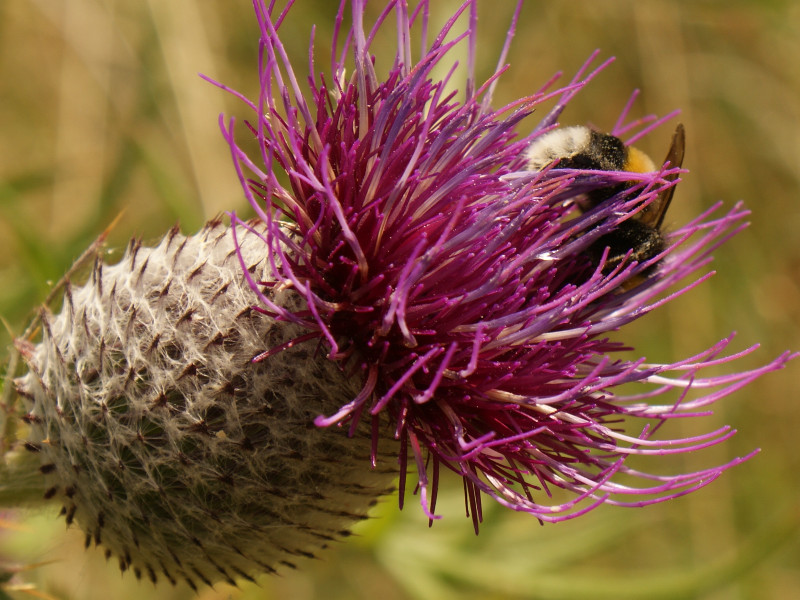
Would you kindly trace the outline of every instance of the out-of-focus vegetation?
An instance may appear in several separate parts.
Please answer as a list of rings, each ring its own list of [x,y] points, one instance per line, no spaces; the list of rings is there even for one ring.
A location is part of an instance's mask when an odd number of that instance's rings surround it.
[[[223,210],[248,211],[217,123],[218,113],[245,115],[242,105],[196,76],[200,71],[254,97],[258,86],[256,70],[257,32],[250,2],[181,0],[134,2],[115,0],[17,0],[0,5],[0,309],[11,330],[0,333],[5,348],[74,259],[121,212],[124,216],[109,236],[109,248],[121,248],[132,235],[153,241],[177,220],[188,233]],[[499,106],[537,89],[557,70],[569,77],[595,48],[618,58],[565,111],[563,123],[590,123],[609,130],[634,87],[643,90],[632,115],[681,110],[688,134],[686,165],[691,171],[679,188],[667,222],[684,223],[720,198],[730,204],[742,198],[753,211],[751,227],[715,253],[716,278],[628,328],[624,338],[654,361],[667,362],[698,352],[736,329],[736,350],[760,341],[763,347],[738,367],[755,367],[788,348],[800,348],[800,69],[800,5],[789,0],[716,2],[702,1],[581,0],[574,2],[526,2],[495,104]],[[694,495],[643,510],[604,507],[574,521],[542,527],[530,517],[487,504],[483,531],[477,539],[463,513],[459,484],[443,491],[442,520],[430,530],[413,497],[401,513],[388,497],[354,537],[303,568],[234,589],[223,585],[200,591],[202,600],[254,599],[599,598],[789,598],[800,588],[800,455],[797,451],[800,405],[796,398],[797,365],[791,365],[720,403],[702,425],[706,430],[728,422],[741,431],[730,443],[670,463],[675,469],[691,470],[726,461],[760,446],[761,454]],[[54,512],[8,511],[0,523],[0,569],[48,563],[14,574],[4,589],[12,598],[103,599],[187,599],[195,596],[188,588],[157,587],[119,574],[114,560],[106,564],[101,549],[82,550],[83,534],[57,520]],[[306,63],[309,23],[317,23],[318,46],[327,48],[332,1],[298,0],[287,41],[301,71]],[[481,3],[478,69],[485,77],[493,70],[513,7],[510,0]],[[665,154],[672,129],[666,126],[639,144],[658,160]],[[434,1],[432,11],[438,23],[453,9],[454,1]],[[672,423],[669,432],[689,435],[698,425]]]

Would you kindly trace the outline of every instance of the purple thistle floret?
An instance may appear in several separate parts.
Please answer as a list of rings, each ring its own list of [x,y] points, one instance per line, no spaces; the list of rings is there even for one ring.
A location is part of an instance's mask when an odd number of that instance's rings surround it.
[[[667,164],[657,172],[640,174],[550,169],[526,172],[524,154],[533,139],[554,127],[567,102],[608,63],[589,72],[590,58],[568,86],[549,92],[552,81],[535,94],[493,111],[491,103],[522,3],[518,3],[496,71],[481,87],[475,81],[477,1],[466,1],[435,37],[429,36],[428,1],[410,9],[402,0],[390,1],[371,28],[365,25],[365,0],[342,1],[336,19],[330,71],[316,69],[313,36],[305,80],[290,61],[278,34],[292,3],[282,10],[254,1],[260,27],[260,96],[255,104],[238,95],[255,113],[249,125],[261,148],[258,160],[248,157],[234,140],[233,123],[222,126],[248,199],[268,228],[262,237],[276,277],[271,281],[250,281],[261,297],[263,314],[302,325],[307,333],[290,344],[314,340],[343,370],[363,379],[362,391],[335,414],[318,416],[316,426],[355,426],[362,418],[372,421],[374,443],[385,434],[400,439],[401,503],[408,469],[415,469],[422,506],[433,520],[442,465],[463,477],[467,504],[476,528],[481,520],[481,492],[507,506],[552,523],[579,515],[601,504],[641,506],[680,496],[703,486],[753,454],[702,471],[670,476],[637,471],[626,464],[627,457],[692,452],[726,440],[736,432],[727,426],[696,437],[658,440],[652,436],[667,419],[708,414],[708,406],[767,372],[783,367],[789,353],[758,369],[721,376],[703,376],[705,368],[734,361],[755,348],[724,356],[732,335],[699,355],[669,365],[624,359],[619,353],[630,348],[606,336],[708,278],[691,279],[710,262],[712,251],[746,225],[747,211],[738,204],[719,217],[719,205],[667,235],[667,249],[641,264],[630,258],[610,270],[588,259],[587,248],[674,185],[681,170]],[[625,181],[626,189],[582,215],[574,202],[581,193]],[[647,118],[625,126],[628,105],[612,133],[634,140],[664,121]],[[369,53],[376,36],[395,27],[397,49],[391,63]],[[305,299],[307,309],[295,313],[271,301],[266,289],[291,289]],[[468,76],[462,93],[451,92],[455,48],[466,45]],[[539,103],[554,98],[557,104],[528,136],[517,133]],[[556,487],[573,493],[569,501],[546,503]],[[642,384],[639,394],[623,395],[614,390],[631,383]],[[266,349],[256,360],[267,360],[285,346]],[[663,293],[680,281],[683,288],[662,300]],[[234,215],[235,227],[249,227]]]

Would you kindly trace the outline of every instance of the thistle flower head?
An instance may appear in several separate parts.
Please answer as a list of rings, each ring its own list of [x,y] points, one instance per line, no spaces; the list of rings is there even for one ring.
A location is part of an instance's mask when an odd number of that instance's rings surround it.
[[[702,487],[747,456],[698,472],[666,476],[635,470],[626,459],[694,451],[730,438],[728,426],[692,438],[664,439],[653,435],[670,418],[704,414],[710,404],[789,360],[788,353],[758,369],[711,377],[704,370],[746,354],[724,355],[730,337],[696,356],[665,365],[628,357],[626,344],[609,336],[662,303],[661,294],[676,284],[689,291],[715,248],[741,228],[746,212],[739,204],[719,217],[714,209],[660,237],[655,252],[637,253],[633,244],[612,255],[607,241],[660,209],[683,172],[675,160],[642,173],[562,168],[552,163],[532,172],[526,152],[553,127],[569,100],[601,69],[584,65],[568,86],[540,91],[496,110],[492,105],[521,0],[495,73],[479,86],[475,79],[477,0],[469,0],[433,35],[426,0],[411,8],[402,0],[389,0],[373,24],[366,24],[365,0],[342,1],[337,15],[330,67],[318,70],[312,43],[307,75],[293,65],[280,39],[289,9],[254,0],[260,30],[260,97],[245,104],[254,112],[248,125],[261,151],[251,158],[234,141],[233,124],[222,123],[244,191],[261,220],[213,223],[189,238],[171,230],[155,248],[133,242],[118,265],[97,264],[86,284],[67,284],[61,313],[42,312],[42,341],[18,343],[29,369],[15,384],[28,403],[28,449],[39,454],[47,492],[86,533],[86,544],[100,544],[140,576],[209,584],[290,566],[342,536],[390,486],[400,464],[401,503],[408,478],[414,479],[425,511],[433,520],[442,466],[463,478],[468,507],[477,531],[483,495],[548,522],[571,518],[604,503],[640,507]],[[626,124],[627,107],[611,134],[633,141],[660,123],[652,118]],[[373,44],[387,29],[397,40],[393,57],[373,51]],[[455,52],[466,47],[468,77],[457,92]],[[534,126],[529,116],[546,99],[556,99],[555,108]]]
[[[756,370],[715,377],[704,376],[706,367],[732,361],[747,352],[724,356],[730,337],[699,355],[667,365],[626,358],[627,345],[608,336],[663,302],[655,298],[679,281],[687,292],[715,248],[743,226],[746,212],[739,204],[719,217],[716,207],[668,234],[664,250],[638,264],[632,254],[611,266],[607,250],[595,258],[590,248],[676,185],[681,170],[670,163],[645,174],[549,168],[536,172],[526,171],[525,150],[542,134],[552,129],[569,100],[608,63],[589,72],[590,59],[567,86],[552,91],[548,87],[497,110],[491,104],[517,17],[515,12],[496,72],[480,86],[475,79],[477,1],[466,1],[438,33],[431,35],[427,1],[410,8],[401,0],[390,1],[375,22],[367,25],[363,0],[340,3],[329,69],[318,69],[312,42],[307,73],[290,60],[281,40],[281,27],[292,4],[282,12],[255,1],[260,29],[260,94],[256,102],[243,99],[255,114],[247,124],[259,143],[260,155],[249,158],[234,140],[233,123],[222,124],[248,199],[266,226],[262,239],[275,276],[262,282],[250,277],[265,315],[301,326],[305,333],[291,342],[317,343],[345,372],[359,374],[362,389],[338,409],[315,419],[319,427],[341,426],[353,431],[359,423],[371,422],[374,442],[387,435],[400,440],[401,489],[412,470],[425,511],[433,519],[441,466],[461,475],[476,529],[481,517],[481,494],[547,522],[570,518],[603,503],[639,506],[678,496],[705,485],[744,458],[702,471],[664,477],[633,469],[626,464],[627,457],[690,452],[728,439],[734,432],[729,426],[685,439],[656,439],[653,432],[672,417],[703,414],[709,405],[761,375],[784,365],[786,355]],[[627,106],[612,134],[637,139],[662,122],[651,118],[625,125]],[[623,184],[610,198],[581,214],[578,199],[587,191]],[[301,311],[278,304],[268,291],[291,288],[306,301]],[[372,43],[386,29],[397,39],[394,57],[372,52]],[[468,79],[454,83],[456,49],[466,46]],[[528,118],[543,100],[556,98],[555,108],[533,127]],[[256,360],[270,361],[288,345],[266,345]],[[573,493],[568,501],[549,500],[555,487]],[[620,393],[620,385],[641,384],[636,395]],[[248,227],[234,216],[235,231]]]

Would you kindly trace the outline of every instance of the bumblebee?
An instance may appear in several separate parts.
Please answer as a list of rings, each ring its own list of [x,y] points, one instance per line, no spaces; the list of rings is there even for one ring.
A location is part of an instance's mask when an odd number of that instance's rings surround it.
[[[657,167],[645,153],[633,147],[628,147],[617,137],[581,126],[574,126],[552,131],[536,139],[526,151],[529,170],[539,171],[557,161],[556,168],[561,168],[642,173],[656,171]],[[648,261],[662,252],[666,244],[661,228],[675,190],[674,185],[660,192],[658,197],[635,216],[620,223],[614,230],[602,236],[588,248],[587,254],[593,265],[598,265],[606,248],[608,252],[603,269],[604,273],[611,272],[627,257],[640,263]],[[579,206],[585,212],[625,189],[628,184],[615,184],[589,192]],[[685,133],[683,125],[679,124],[676,129],[665,162],[669,161],[670,167],[680,167],[683,163],[685,144]],[[655,269],[654,265],[640,275],[646,277]],[[667,181],[674,181],[679,175],[674,174],[667,177]],[[638,279],[634,278],[626,288],[638,284]]]

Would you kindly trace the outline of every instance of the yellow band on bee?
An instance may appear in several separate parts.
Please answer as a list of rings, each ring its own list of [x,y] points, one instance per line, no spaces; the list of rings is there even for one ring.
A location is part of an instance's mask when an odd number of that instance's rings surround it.
[[[652,172],[657,170],[655,165],[648,155],[634,147],[628,147],[625,165],[623,170],[626,171],[636,173],[641,173]]]

